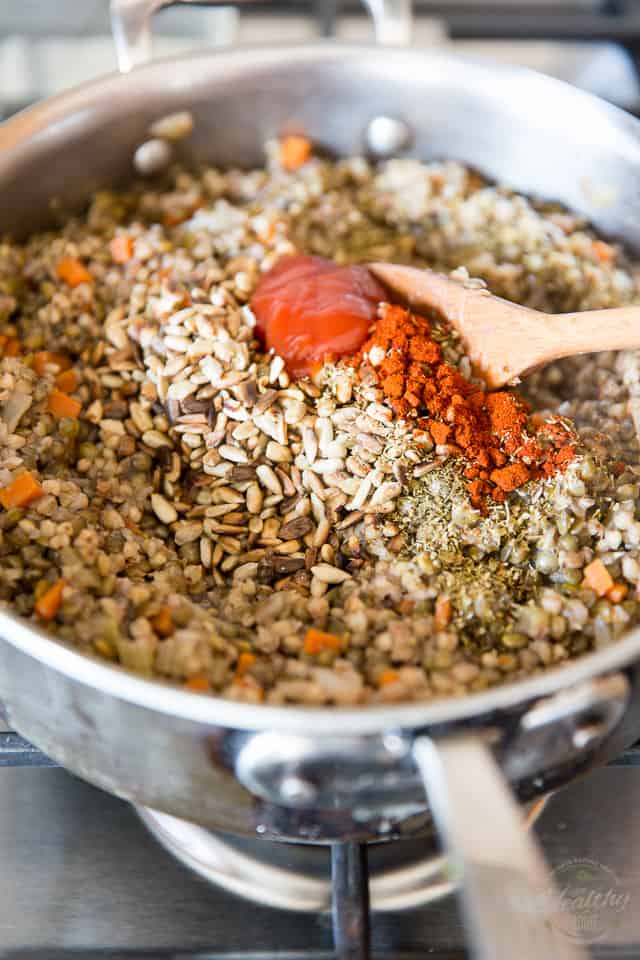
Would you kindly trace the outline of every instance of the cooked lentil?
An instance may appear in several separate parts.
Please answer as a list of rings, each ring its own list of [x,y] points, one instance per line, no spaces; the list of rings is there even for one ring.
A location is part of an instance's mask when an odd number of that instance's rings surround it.
[[[529,379],[521,390],[539,417],[560,416],[580,431],[576,455],[563,474],[530,481],[482,511],[471,503],[456,450],[410,428],[389,405],[373,371],[367,378],[340,364],[326,365],[314,380],[292,381],[281,358],[260,353],[248,303],[260,275],[284,254],[302,250],[349,264],[383,259],[421,264],[481,279],[497,294],[542,310],[567,311],[620,305],[638,298],[637,270],[620,249],[598,239],[580,219],[553,205],[537,203],[485,182],[459,164],[392,160],[374,168],[358,157],[333,164],[298,152],[300,164],[271,144],[267,168],[251,172],[206,170],[197,176],[175,169],[162,184],[144,183],[124,193],[99,192],[84,216],[20,244],[5,240],[0,249],[0,491],[0,600],[66,642],[147,675],[173,679],[189,689],[257,703],[357,704],[459,695],[536,673],[613,642],[640,619],[640,445],[640,365],[637,353],[605,354],[560,362]],[[444,360],[469,378],[472,372],[452,332],[441,322],[433,326]]]

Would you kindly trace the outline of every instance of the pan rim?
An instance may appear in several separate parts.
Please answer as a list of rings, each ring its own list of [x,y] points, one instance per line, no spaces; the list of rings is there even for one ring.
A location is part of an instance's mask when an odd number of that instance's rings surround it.
[[[334,59],[341,63],[347,59],[366,60],[366,55],[383,54],[387,66],[406,71],[407,58],[429,58],[425,64],[432,73],[444,64],[454,64],[474,70],[488,79],[503,81],[507,79],[523,85],[535,84],[542,89],[538,92],[570,97],[573,105],[581,103],[585,109],[592,108],[598,115],[598,119],[609,121],[610,133],[621,135],[640,161],[640,120],[621,108],[567,82],[524,66],[493,62],[488,58],[469,56],[435,47],[415,46],[410,48],[379,46],[372,42],[357,42],[326,39],[304,44],[285,43],[188,52],[177,56],[160,57],[136,67],[128,73],[113,71],[53,95],[20,111],[0,126],[0,175],[11,162],[11,150],[25,145],[25,141],[45,131],[53,122],[65,119],[95,98],[108,101],[113,113],[118,113],[118,87],[130,83],[133,76],[144,86],[147,80],[155,90],[154,74],[158,73],[166,88],[167,70],[169,65],[193,64],[196,71],[200,65],[212,67],[221,75],[237,66],[244,72],[254,73],[266,68],[281,71],[295,64],[320,63]],[[186,99],[194,88],[190,83],[182,83],[176,75],[169,89],[172,94],[183,91]],[[203,74],[200,81],[205,82],[207,78]]]
[[[372,735],[398,730],[426,729],[486,717],[496,712],[507,711],[587,682],[599,676],[623,669],[640,658],[640,625],[604,650],[589,653],[531,678],[501,685],[491,690],[429,701],[382,705],[346,707],[252,704],[182,689],[169,681],[137,675],[118,664],[107,663],[96,655],[74,649],[20,617],[0,608],[0,640],[72,680],[113,697],[158,713],[205,725],[248,731],[268,730],[324,738],[339,736]],[[318,729],[318,717],[322,715],[322,730]]]

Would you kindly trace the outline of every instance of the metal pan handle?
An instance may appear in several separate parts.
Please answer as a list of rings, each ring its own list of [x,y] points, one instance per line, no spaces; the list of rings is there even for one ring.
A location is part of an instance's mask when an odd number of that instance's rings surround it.
[[[163,8],[174,5],[179,2],[207,6],[239,6],[260,4],[263,0],[236,0],[230,4],[228,0],[110,0],[111,21],[119,70],[124,73],[152,59],[152,33],[151,24],[154,14]],[[362,0],[373,19],[376,42],[382,45],[408,45],[411,39],[412,25],[411,0]]]
[[[561,910],[560,899],[542,854],[531,832],[526,830],[519,809],[494,759],[490,748],[481,737],[469,735],[434,740],[427,737],[418,737],[413,746],[413,756],[424,782],[431,810],[454,871],[460,879],[461,903],[473,957],[477,960],[552,960],[587,960],[588,953],[577,941],[573,919]]]

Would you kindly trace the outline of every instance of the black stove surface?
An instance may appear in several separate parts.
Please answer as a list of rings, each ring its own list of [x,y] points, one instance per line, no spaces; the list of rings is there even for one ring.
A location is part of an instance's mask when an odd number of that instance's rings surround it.
[[[212,957],[261,960],[332,956],[330,915],[294,913],[256,906],[205,882],[171,857],[146,830],[130,805],[81,782],[60,769],[10,766],[0,771],[0,958],[27,960],[160,958],[176,960]],[[594,958],[640,958],[640,767],[629,765],[604,768],[551,797],[536,827],[552,867],[562,876],[577,863],[590,865],[596,880],[586,880],[586,887],[605,881],[617,890],[617,906],[596,917],[602,929],[599,941],[591,946]],[[373,957],[427,957],[439,960],[465,957],[464,936],[453,897],[448,897],[430,906],[404,912],[373,914]],[[315,852],[325,859],[329,871],[328,852]]]

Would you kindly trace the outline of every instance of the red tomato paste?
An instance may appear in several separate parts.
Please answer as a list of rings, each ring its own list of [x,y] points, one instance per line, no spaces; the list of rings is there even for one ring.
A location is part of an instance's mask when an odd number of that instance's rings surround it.
[[[299,377],[307,375],[324,362],[349,354],[355,354],[366,339],[370,326],[376,320],[378,303],[387,299],[385,290],[364,266],[340,266],[319,256],[294,255],[282,259],[262,277],[251,301],[251,307],[257,321],[256,332],[267,350],[272,350],[284,359],[290,376]]]

